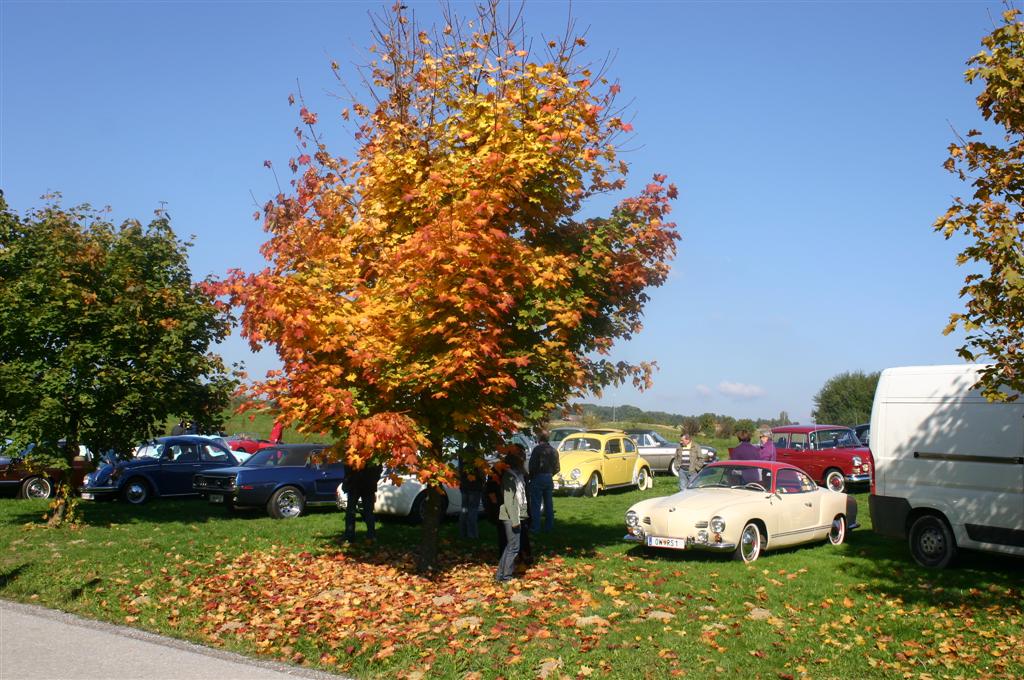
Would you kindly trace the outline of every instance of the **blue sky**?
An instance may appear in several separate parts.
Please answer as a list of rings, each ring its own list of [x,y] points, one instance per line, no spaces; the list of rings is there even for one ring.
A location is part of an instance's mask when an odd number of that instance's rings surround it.
[[[958,338],[941,336],[949,313],[959,310],[958,291],[965,273],[953,263],[958,246],[932,231],[931,224],[965,188],[941,168],[953,131],[981,127],[972,87],[963,83],[964,64],[1002,11],[1000,3],[722,3],[577,1],[571,9],[596,61],[613,53],[612,71],[630,100],[636,137],[624,157],[631,165],[630,188],[637,192],[654,172],[664,172],[681,188],[674,214],[682,236],[670,281],[652,294],[642,334],[617,348],[613,359],[656,360],[660,367],[652,390],[612,389],[599,401],[686,414],[710,411],[742,417],[775,416],[781,411],[807,422],[815,393],[835,373],[912,364],[957,363]],[[163,201],[180,236],[195,235],[191,258],[194,276],[221,275],[230,267],[258,268],[264,232],[251,213],[278,190],[262,161],[270,159],[286,183],[298,113],[286,103],[298,84],[324,122],[342,107],[332,96],[331,58],[351,77],[369,42],[369,13],[385,6],[375,2],[4,2],[0,3],[0,184],[10,205],[20,213],[39,205],[42,193],[60,190],[66,204],[110,205],[117,221],[131,216],[147,222]],[[562,33],[569,11],[563,2],[530,2],[526,9],[527,30],[537,37]],[[243,361],[252,375],[276,365],[269,351],[250,356],[244,341],[233,339],[220,348],[228,361]],[[326,124],[327,143],[336,154],[352,147],[345,130]],[[438,4],[407,1],[422,24],[436,21]]]

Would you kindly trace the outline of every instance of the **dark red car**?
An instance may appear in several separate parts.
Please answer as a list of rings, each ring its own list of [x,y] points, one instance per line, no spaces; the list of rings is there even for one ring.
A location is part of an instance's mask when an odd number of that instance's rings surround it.
[[[48,498],[53,496],[58,483],[68,471],[55,468],[39,468],[31,464],[31,452],[35,445],[31,445],[25,449],[17,452],[8,449],[0,452],[0,489],[14,491],[18,498]],[[85,475],[92,466],[86,460],[83,446],[83,455],[75,458],[69,479],[72,489],[77,489]]]
[[[842,492],[851,484],[870,484],[873,471],[871,451],[858,440],[853,428],[831,425],[789,425],[772,428],[772,434],[778,461],[788,463],[802,469],[820,485],[835,491]]]

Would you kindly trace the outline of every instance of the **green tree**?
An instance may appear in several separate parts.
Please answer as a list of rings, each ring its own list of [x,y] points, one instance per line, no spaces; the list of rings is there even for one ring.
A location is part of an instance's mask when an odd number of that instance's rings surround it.
[[[714,435],[716,432],[716,419],[714,414],[710,413],[705,413],[699,416],[699,432],[700,432],[706,435]]]
[[[754,431],[758,428],[754,420],[747,418],[736,420],[734,428],[735,431],[745,431],[753,435]]]
[[[1024,29],[1019,10],[1010,8],[1003,13],[1003,22],[981,41],[985,49],[969,59],[965,78],[968,83],[982,82],[983,88],[976,101],[984,119],[1002,127],[1000,140],[990,143],[981,141],[982,132],[972,130],[952,144],[944,167],[974,188],[970,200],[957,197],[943,216],[934,225],[948,239],[958,233],[968,237],[968,244],[957,257],[957,265],[972,265],[959,296],[965,300],[965,311],[952,314],[944,332],[948,334],[959,327],[966,333],[965,344],[957,351],[966,361],[992,360],[991,366],[982,372],[980,384],[987,398],[998,401],[1017,399],[1016,393],[1024,392],[1024,184]]]
[[[695,416],[687,416],[682,418],[679,427],[682,432],[689,434],[692,436],[697,435],[701,430],[701,423],[699,418]]]
[[[857,371],[839,374],[829,379],[818,393],[813,397],[814,409],[811,414],[813,420],[818,423],[851,426],[869,421],[875,392],[880,372],[868,373]]]
[[[715,430],[718,436],[726,438],[732,436],[736,429],[736,418],[729,416],[717,416],[716,421]]]
[[[17,445],[33,442],[48,447],[52,457],[60,456],[54,442],[66,439],[63,464],[69,464],[82,442],[96,452],[112,449],[125,452],[136,442],[159,432],[170,416],[189,416],[205,428],[216,426],[235,384],[218,356],[208,352],[210,345],[223,339],[230,332],[230,316],[199,286],[193,284],[186,258],[187,244],[176,239],[166,215],[161,213],[146,227],[133,220],[116,227],[86,206],[66,210],[53,202],[20,218],[0,195],[0,424]]]

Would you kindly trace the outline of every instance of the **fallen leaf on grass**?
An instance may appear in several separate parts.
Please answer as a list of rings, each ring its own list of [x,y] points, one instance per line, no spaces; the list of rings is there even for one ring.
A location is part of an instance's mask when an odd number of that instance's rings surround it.
[[[553,673],[562,667],[562,662],[561,658],[556,659],[552,658],[549,658],[542,661],[537,673],[537,677],[543,680],[547,678]]]

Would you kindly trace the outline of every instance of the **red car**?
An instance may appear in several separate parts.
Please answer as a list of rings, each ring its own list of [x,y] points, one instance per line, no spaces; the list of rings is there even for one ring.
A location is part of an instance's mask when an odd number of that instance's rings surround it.
[[[849,484],[869,484],[872,477],[872,458],[870,450],[861,444],[852,428],[832,425],[790,425],[772,428],[772,435],[778,461],[788,463],[802,469],[820,485],[842,493]]]
[[[245,433],[239,433],[234,435],[223,437],[224,442],[231,450],[236,451],[243,452],[250,455],[261,449],[272,445],[269,440],[262,439],[258,439],[257,436]]]

